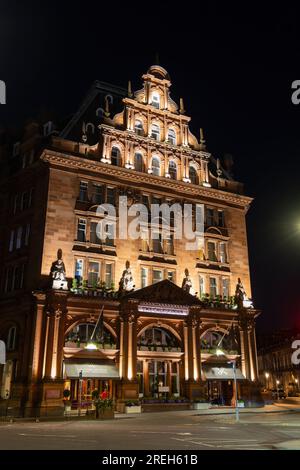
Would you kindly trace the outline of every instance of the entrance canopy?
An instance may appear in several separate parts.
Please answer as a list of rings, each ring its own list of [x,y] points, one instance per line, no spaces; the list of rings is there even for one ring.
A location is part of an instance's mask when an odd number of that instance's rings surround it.
[[[234,373],[232,365],[228,364],[213,365],[205,364],[202,367],[203,374],[205,379],[210,380],[234,380]],[[237,368],[236,371],[236,376],[237,380],[244,380],[246,379],[244,375],[242,374],[241,370]]]
[[[79,378],[80,373],[82,373],[82,378],[104,379],[119,379],[119,373],[117,368],[115,364],[91,364],[65,363],[65,372],[67,377],[74,379]]]
[[[65,374],[69,379],[78,379],[80,375],[85,379],[103,379],[101,380],[112,379],[116,380],[120,378],[118,369],[114,361],[106,357],[101,351],[97,351],[82,350],[70,357],[64,360]]]

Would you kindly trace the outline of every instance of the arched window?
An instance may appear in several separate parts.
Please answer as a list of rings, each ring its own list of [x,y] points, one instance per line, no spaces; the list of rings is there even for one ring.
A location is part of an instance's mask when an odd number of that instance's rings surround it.
[[[160,176],[160,161],[158,157],[153,157],[152,160],[152,165],[151,170],[152,168],[152,174],[156,176]]]
[[[175,129],[169,129],[168,132],[167,140],[169,144],[176,145],[176,134],[174,130]]]
[[[174,161],[170,161],[169,164],[169,172],[171,179],[172,179],[176,180],[177,178],[177,166],[175,162]]]
[[[135,123],[135,133],[139,135],[143,135],[144,133],[142,121],[138,120],[136,120]]]
[[[152,124],[151,129],[151,138],[152,138],[158,141],[160,140],[160,129],[158,125],[156,124]]]
[[[198,184],[199,180],[198,182],[198,176],[196,170],[193,166],[190,166],[189,169],[189,177],[191,181],[192,184]]]
[[[153,106],[158,109],[160,108],[160,95],[158,93],[154,92],[152,95],[152,99],[151,102],[152,106]]]
[[[141,153],[137,152],[134,157],[134,167],[136,171],[138,171],[142,172],[143,170],[143,157]]]
[[[15,326],[13,326],[9,328],[7,339],[7,351],[11,351],[15,350],[16,346],[17,330]]]
[[[65,339],[66,342],[69,342],[69,346],[70,347],[76,347],[76,344],[74,345],[70,344],[71,343],[85,343],[89,342],[93,333],[95,329],[96,323],[82,323],[75,326],[67,335]],[[99,343],[115,344],[115,338],[107,328],[104,325],[103,328],[97,328],[94,334],[94,340]]]
[[[180,346],[178,339],[170,332],[163,328],[154,327],[150,327],[143,332],[139,339],[140,344],[146,346],[163,346],[173,348],[171,347],[176,347],[176,348]]]
[[[217,349],[220,349],[226,353],[237,353],[239,349],[239,343],[237,331],[233,328],[231,328],[230,331],[225,334],[221,331],[207,330],[201,338],[201,346],[202,352],[206,352],[211,354],[215,354]]]
[[[111,164],[116,166],[120,166],[121,162],[121,153],[118,147],[114,146],[113,145],[111,152]]]

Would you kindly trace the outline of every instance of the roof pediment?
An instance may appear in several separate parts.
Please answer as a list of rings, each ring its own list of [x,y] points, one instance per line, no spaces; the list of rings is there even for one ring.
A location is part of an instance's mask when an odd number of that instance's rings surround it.
[[[190,306],[196,305],[201,307],[202,303],[197,297],[186,292],[181,288],[172,282],[168,280],[164,280],[159,282],[138,290],[129,293],[125,295],[123,299],[125,300],[133,299],[139,301],[158,303],[162,304],[163,303],[168,304]]]

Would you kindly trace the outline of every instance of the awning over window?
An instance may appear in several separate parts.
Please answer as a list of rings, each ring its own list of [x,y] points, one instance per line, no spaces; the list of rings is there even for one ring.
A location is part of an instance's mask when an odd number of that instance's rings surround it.
[[[68,378],[79,378],[80,371],[82,374],[82,378],[87,378],[110,379],[116,379],[114,380],[120,379],[118,370],[115,364],[99,364],[69,363],[65,363],[65,373]]]
[[[202,369],[204,377],[204,379],[211,380],[233,380],[234,378],[234,373],[232,365],[223,364],[219,366],[217,366],[207,365],[203,364]],[[237,380],[244,380],[246,379],[244,375],[242,374],[241,370],[237,368],[236,371],[236,376]]]

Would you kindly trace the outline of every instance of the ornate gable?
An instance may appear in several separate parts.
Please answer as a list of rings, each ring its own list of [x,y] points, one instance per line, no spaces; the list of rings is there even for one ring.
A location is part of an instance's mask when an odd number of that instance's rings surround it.
[[[196,297],[186,292],[181,288],[172,282],[168,280],[164,280],[146,287],[127,294],[123,299],[126,300],[132,299],[146,302],[161,303],[177,305],[182,305],[189,306],[196,305],[201,306],[202,302]]]

